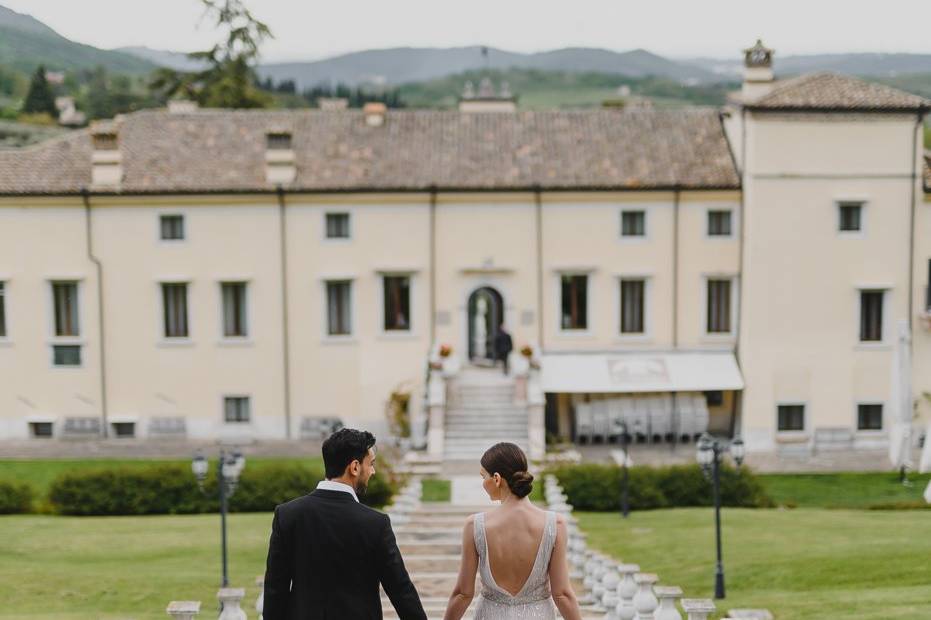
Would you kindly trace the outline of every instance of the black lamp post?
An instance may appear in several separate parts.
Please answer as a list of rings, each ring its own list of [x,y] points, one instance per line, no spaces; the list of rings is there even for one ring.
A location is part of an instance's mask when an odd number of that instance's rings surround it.
[[[221,449],[219,457],[218,488],[220,504],[221,520],[222,577],[221,587],[227,587],[229,583],[228,575],[227,532],[226,519],[228,508],[228,500],[235,491],[239,476],[245,465],[245,457],[241,452],[235,451],[228,453]],[[202,492],[209,467],[208,461],[201,451],[198,451],[192,461],[192,469]]]
[[[620,443],[623,454],[621,486],[621,513],[623,518],[627,518],[629,514],[629,474],[628,467],[631,462],[628,451],[628,444],[627,427],[626,423],[621,423]]]
[[[720,489],[720,463],[723,453],[730,451],[738,468],[742,464],[745,454],[743,441],[739,437],[728,444],[712,436],[706,432],[701,437],[697,443],[697,459],[706,478],[711,478],[713,485],[713,496],[715,511],[717,561],[715,579],[715,599],[725,599],[725,584],[722,555],[720,511],[721,506]]]

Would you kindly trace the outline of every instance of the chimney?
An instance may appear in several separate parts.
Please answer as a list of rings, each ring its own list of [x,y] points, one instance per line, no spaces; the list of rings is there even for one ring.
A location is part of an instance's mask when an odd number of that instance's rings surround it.
[[[517,96],[513,95],[507,82],[502,82],[500,89],[496,92],[493,83],[488,77],[481,79],[477,92],[472,82],[466,82],[465,86],[459,100],[459,112],[515,112]]]
[[[379,127],[385,124],[387,107],[384,103],[376,102],[369,102],[364,105],[363,109],[363,113],[366,125],[372,127]]]
[[[342,111],[348,109],[348,98],[326,97],[319,97],[317,100],[317,104],[320,110],[327,111]]]
[[[295,155],[292,146],[292,135],[289,130],[275,129],[266,133],[266,179],[269,184],[288,184],[293,182],[296,176]]]
[[[759,38],[753,47],[744,50],[744,79],[741,91],[741,98],[744,103],[749,102],[765,95],[772,89],[774,82],[774,75],[772,65],[773,50],[765,47]]]
[[[168,102],[168,111],[172,114],[187,114],[195,112],[199,109],[198,103],[194,101],[182,99],[173,99]]]
[[[91,125],[90,131],[92,143],[92,187],[96,189],[119,189],[123,174],[121,152],[119,148],[119,124],[117,120],[96,122]]]

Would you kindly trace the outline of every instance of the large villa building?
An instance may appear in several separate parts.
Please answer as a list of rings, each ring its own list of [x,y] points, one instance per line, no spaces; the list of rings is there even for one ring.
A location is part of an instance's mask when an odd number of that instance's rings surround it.
[[[410,412],[423,412],[428,361],[444,343],[463,367],[481,365],[502,322],[518,347],[532,347],[550,435],[578,441],[611,437],[620,418],[644,441],[709,430],[743,438],[751,452],[886,447],[897,412],[896,352],[910,346],[912,391],[919,417],[931,418],[931,333],[931,178],[921,130],[931,100],[851,77],[824,73],[775,80],[771,52],[759,45],[746,51],[744,86],[723,108],[520,111],[502,101],[470,100],[458,111],[368,109],[363,110],[240,111],[195,109],[179,103],[166,110],[136,112],[30,148],[0,151],[0,439],[47,441],[83,433],[117,438],[180,435],[201,439],[298,439],[314,420],[333,418],[380,431],[392,393],[408,394]]]

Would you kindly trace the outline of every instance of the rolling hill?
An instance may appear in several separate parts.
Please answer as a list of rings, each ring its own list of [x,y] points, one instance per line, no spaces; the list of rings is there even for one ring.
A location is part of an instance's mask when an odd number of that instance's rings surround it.
[[[38,20],[0,6],[0,64],[25,72],[32,72],[40,63],[52,70],[78,69],[102,66],[113,72],[132,74],[147,73],[155,67],[153,63],[133,55],[116,51],[104,50],[68,40]]]

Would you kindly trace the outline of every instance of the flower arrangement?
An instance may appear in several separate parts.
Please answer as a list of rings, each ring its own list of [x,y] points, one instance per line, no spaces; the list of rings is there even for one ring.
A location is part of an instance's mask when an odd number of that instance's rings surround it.
[[[439,347],[439,353],[440,357],[445,358],[449,357],[452,353],[452,349],[451,345],[444,344]]]
[[[520,351],[522,355],[528,358],[532,357],[533,353],[533,349],[530,345],[526,344],[521,347]]]

